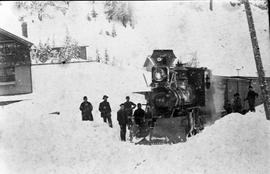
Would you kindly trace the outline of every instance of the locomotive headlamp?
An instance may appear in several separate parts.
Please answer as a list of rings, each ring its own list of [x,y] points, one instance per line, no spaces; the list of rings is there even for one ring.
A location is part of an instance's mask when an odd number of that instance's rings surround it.
[[[163,72],[161,71],[156,71],[154,75],[156,80],[159,81],[161,81],[163,78],[163,74],[162,76]]]
[[[162,82],[167,80],[167,68],[165,67],[154,67],[152,73],[152,77],[154,81],[158,82]]]

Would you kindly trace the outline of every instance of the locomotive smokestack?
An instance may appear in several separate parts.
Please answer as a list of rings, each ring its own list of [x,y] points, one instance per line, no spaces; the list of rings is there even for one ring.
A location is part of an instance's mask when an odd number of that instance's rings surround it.
[[[21,26],[22,28],[22,34],[24,37],[28,37],[27,23],[26,22],[22,22]]]

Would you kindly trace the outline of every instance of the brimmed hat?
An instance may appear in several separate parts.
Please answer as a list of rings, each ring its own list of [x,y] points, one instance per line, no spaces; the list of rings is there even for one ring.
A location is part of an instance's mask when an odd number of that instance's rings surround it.
[[[122,104],[121,102],[120,106],[124,106],[123,102]]]
[[[109,98],[106,94],[105,96],[104,94],[103,99],[108,98]]]

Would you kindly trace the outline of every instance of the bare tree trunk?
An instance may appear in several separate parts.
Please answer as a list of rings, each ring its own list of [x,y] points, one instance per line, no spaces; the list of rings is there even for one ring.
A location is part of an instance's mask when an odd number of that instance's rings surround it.
[[[269,28],[269,38],[270,36],[270,11],[269,7],[270,7],[269,1],[267,1],[267,5],[268,15],[269,24],[268,22]]]
[[[267,119],[270,120],[270,100],[267,83],[265,79],[265,74],[263,68],[260,52],[258,43],[253,19],[251,10],[250,5],[248,0],[243,0],[247,17],[250,35],[252,43],[254,56],[258,73],[259,83],[261,88],[264,105],[266,116]]]
[[[210,7],[209,7],[212,12],[213,10],[213,0],[210,0]]]

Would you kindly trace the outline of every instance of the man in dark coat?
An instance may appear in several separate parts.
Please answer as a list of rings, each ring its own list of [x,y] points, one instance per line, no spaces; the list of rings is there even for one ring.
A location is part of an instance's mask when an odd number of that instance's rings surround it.
[[[245,101],[248,100],[249,106],[249,111],[254,112],[255,112],[255,99],[259,96],[257,95],[259,94],[254,91],[252,86],[249,86],[249,90],[246,98]]]
[[[121,107],[119,111],[117,113],[117,119],[120,126],[120,135],[121,141],[126,141],[126,127],[128,123],[128,119],[127,114],[124,108],[124,104],[121,104],[120,107]]]
[[[92,113],[93,107],[91,103],[87,101],[87,97],[85,95],[83,98],[84,101],[81,103],[79,110],[80,108],[82,115],[82,120],[85,121],[90,120],[88,121],[93,121],[93,118]]]
[[[235,112],[242,113],[242,107],[240,95],[241,94],[237,93],[235,95],[234,93],[233,107],[233,111]]]
[[[102,117],[104,122],[106,123],[108,119],[109,126],[112,127],[111,112],[111,108],[109,102],[107,101],[108,97],[107,95],[104,95],[103,98],[104,101],[99,104],[99,110],[101,113],[101,117]]]
[[[130,97],[128,95],[126,98],[126,102],[124,104],[124,108],[128,117],[129,123],[128,122],[129,128],[132,123],[132,118],[133,110],[136,106],[136,104],[134,104],[134,103],[130,101]]]
[[[152,127],[152,123],[153,123],[152,121],[152,117],[151,108],[149,104],[146,104],[145,113],[145,121],[146,121],[148,126],[151,127]]]
[[[140,127],[142,127],[143,121],[144,123],[145,115],[145,111],[141,108],[141,104],[139,102],[137,105],[137,108],[134,112],[134,119],[136,124]]]

